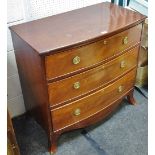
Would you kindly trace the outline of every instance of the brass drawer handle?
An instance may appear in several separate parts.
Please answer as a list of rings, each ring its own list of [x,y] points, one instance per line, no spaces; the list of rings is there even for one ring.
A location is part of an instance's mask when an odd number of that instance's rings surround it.
[[[80,57],[79,56],[75,56],[73,59],[73,64],[77,64],[80,63]]]
[[[74,115],[77,116],[81,114],[81,111],[78,107],[76,110],[75,108]]]
[[[73,85],[74,89],[79,89],[80,87],[80,82],[75,82]]]
[[[120,66],[120,68],[125,68],[126,66],[126,65],[125,61],[121,61]]]
[[[123,44],[128,44],[128,37],[126,36],[123,40]]]
[[[123,86],[119,86],[118,88],[118,92],[121,93],[123,90]]]

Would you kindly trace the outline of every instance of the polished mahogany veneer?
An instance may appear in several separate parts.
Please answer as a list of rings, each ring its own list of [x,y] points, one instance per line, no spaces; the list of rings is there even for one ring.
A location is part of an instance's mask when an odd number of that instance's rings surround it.
[[[140,42],[140,38],[141,34],[142,24],[139,25],[132,28],[117,34],[113,36],[96,42],[85,46],[83,46],[80,48],[70,50],[66,52],[61,53],[48,56],[46,56],[45,61],[46,68],[47,70],[46,75],[48,80],[52,79],[56,77],[62,76],[69,73],[84,69],[102,62],[111,57],[120,53],[130,47]],[[81,63],[75,64],[73,62],[76,57],[79,57]],[[124,44],[123,41],[127,36],[128,40],[128,44]],[[57,67],[55,67],[55,64],[57,64]]]
[[[126,52],[120,56],[106,63],[94,68],[71,77],[67,78],[51,83],[48,84],[49,92],[49,99],[51,106],[55,105],[56,104],[61,104],[61,103],[78,96],[83,95],[88,92],[103,86],[126,73],[137,65],[137,61],[139,46],[136,47]],[[74,87],[77,82],[81,85],[78,89],[74,88]],[[124,66],[121,65],[124,64]]]
[[[100,111],[109,106],[112,102],[116,100],[122,96],[133,87],[135,78],[136,69],[133,70],[121,78],[113,83],[85,97],[65,105],[56,109],[52,111],[53,127],[54,131],[56,130],[60,130],[61,128],[65,128],[81,120],[86,119],[96,113]]]
[[[107,2],[90,6],[65,13],[37,20],[10,27],[12,35],[18,69],[25,105],[27,110],[47,132],[49,141],[49,148],[52,153],[56,151],[58,137],[64,132],[75,129],[82,128],[95,123],[103,119],[114,111],[118,106],[123,98],[127,96],[128,101],[132,104],[136,104],[133,95],[134,85],[136,73],[138,57],[141,39],[141,35],[144,21],[146,17],[138,13],[118,6]]]

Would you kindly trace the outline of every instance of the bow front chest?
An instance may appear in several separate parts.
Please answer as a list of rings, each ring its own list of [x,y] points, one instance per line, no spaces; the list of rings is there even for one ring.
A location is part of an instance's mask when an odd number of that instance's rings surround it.
[[[131,104],[135,104],[135,101],[133,97],[133,91],[136,73],[143,23],[146,17],[138,13],[118,6],[107,2],[90,6],[61,14],[25,23],[10,27],[12,35],[18,69],[25,105],[27,110],[47,132],[49,140],[49,150],[55,152],[58,137],[64,132],[75,129],[84,127],[95,123],[103,119],[114,111],[123,98],[127,96],[128,100]]]

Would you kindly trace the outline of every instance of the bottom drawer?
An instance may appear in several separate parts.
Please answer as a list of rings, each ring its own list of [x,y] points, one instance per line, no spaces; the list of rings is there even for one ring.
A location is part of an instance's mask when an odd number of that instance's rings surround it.
[[[89,117],[100,111],[106,107],[107,107],[113,102],[122,96],[133,87],[135,80],[136,69],[134,69],[127,74],[113,83],[104,88],[97,91],[91,94],[76,101],[72,102],[69,104],[62,106],[51,111],[52,116],[53,126],[54,131],[61,129],[76,123]]]

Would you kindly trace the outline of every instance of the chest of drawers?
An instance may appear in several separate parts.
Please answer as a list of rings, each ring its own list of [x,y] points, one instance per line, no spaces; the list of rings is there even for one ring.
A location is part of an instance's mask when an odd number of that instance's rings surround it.
[[[140,14],[106,2],[87,7],[61,14],[33,21],[10,27],[12,35],[16,58],[23,94],[25,105],[27,110],[39,123],[46,131],[48,135],[50,151],[55,151],[58,137],[64,132],[71,130],[88,126],[103,119],[114,111],[121,101],[126,96],[131,104],[135,104],[135,101],[133,97],[133,90],[135,79],[142,29],[145,16]]]

